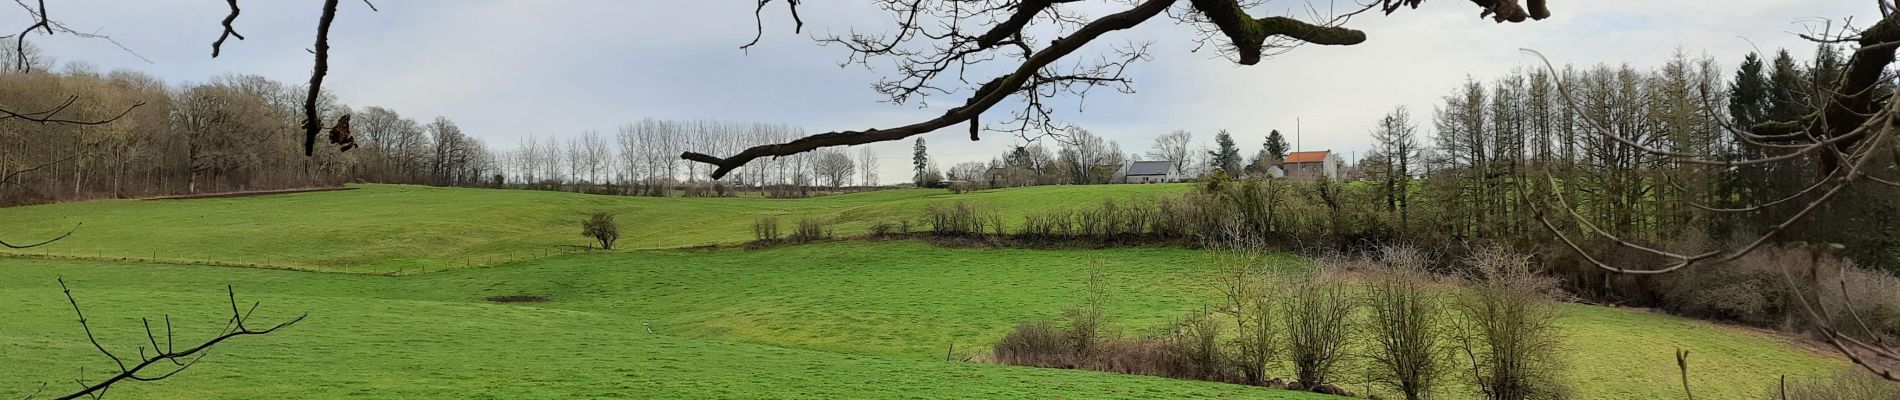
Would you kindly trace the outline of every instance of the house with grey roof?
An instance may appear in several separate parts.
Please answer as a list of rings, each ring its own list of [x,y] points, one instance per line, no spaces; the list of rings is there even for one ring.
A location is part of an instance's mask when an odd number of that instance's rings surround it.
[[[1121,175],[1120,183],[1152,183],[1175,182],[1181,180],[1181,173],[1173,161],[1163,160],[1155,161],[1136,161],[1129,163]]]

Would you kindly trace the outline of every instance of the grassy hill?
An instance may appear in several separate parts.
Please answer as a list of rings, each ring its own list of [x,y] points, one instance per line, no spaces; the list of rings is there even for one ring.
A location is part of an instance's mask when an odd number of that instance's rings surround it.
[[[803,216],[834,220],[839,234],[858,234],[877,221],[921,220],[927,205],[966,201],[999,211],[1009,223],[1018,223],[1022,214],[1059,207],[1089,206],[1105,199],[1149,198],[1186,192],[1187,184],[1163,185],[1052,186],[990,191],[957,195],[938,189],[889,190],[804,199],[726,198],[659,198],[589,195],[555,192],[445,188],[397,185],[360,185],[357,190],[246,197],[181,200],[109,200],[0,209],[0,239],[26,241],[55,236],[81,223],[79,232],[54,246],[32,250],[57,255],[102,258],[154,259],[178,262],[202,261],[336,272],[373,273],[435,271],[542,257],[588,246],[578,225],[588,212],[603,210],[615,213],[622,229],[621,250],[664,248],[750,241],[755,218],[776,214],[787,227]]]
[[[235,341],[176,379],[115,388],[114,398],[570,398],[575,397],[766,398],[914,397],[931,398],[1322,398],[1315,395],[1213,383],[942,361],[951,344],[959,355],[982,350],[1022,319],[1054,315],[1077,299],[1087,269],[1104,271],[1112,285],[1108,307],[1115,326],[1131,331],[1154,326],[1211,301],[1204,253],[1185,249],[1027,250],[943,249],[911,241],[830,243],[755,250],[678,248],[699,243],[749,241],[750,216],[770,214],[831,216],[850,225],[919,214],[926,204],[959,200],[988,204],[1010,215],[1118,198],[1169,195],[1186,189],[1180,185],[1045,187],[953,195],[937,190],[900,190],[798,200],[635,198],[554,193],[369,185],[360,190],[242,198],[165,201],[107,201],[0,209],[0,233],[31,237],[60,229],[42,228],[86,221],[80,233],[51,247],[52,254],[144,258],[140,252],[171,252],[181,259],[253,261],[262,258],[326,271],[377,272],[432,265],[428,274],[388,276],[89,260],[0,259],[0,301],[10,305],[0,326],[0,398],[23,396],[46,381],[55,392],[83,366],[92,374],[110,366],[84,339],[53,279],[67,279],[107,345],[128,354],[144,341],[138,318],[171,315],[183,339],[201,338],[220,326],[225,313],[223,285],[235,285],[242,299],[263,301],[258,320],[273,320],[308,311],[311,318],[284,333]],[[1673,351],[1690,349],[1695,393],[1706,398],[1758,398],[1778,376],[1825,376],[1847,364],[1770,335],[1639,311],[1567,304],[1563,320],[1567,378],[1581,399],[1675,398],[1680,392]],[[601,207],[621,211],[625,251],[542,255],[548,249],[585,243],[576,224],[583,212]],[[1340,376],[1351,390],[1364,390],[1364,361],[1355,359]],[[550,295],[549,302],[497,304],[483,298],[516,294]],[[464,253],[490,259],[491,268],[451,268]],[[1448,398],[1471,398],[1469,390],[1449,387]]]

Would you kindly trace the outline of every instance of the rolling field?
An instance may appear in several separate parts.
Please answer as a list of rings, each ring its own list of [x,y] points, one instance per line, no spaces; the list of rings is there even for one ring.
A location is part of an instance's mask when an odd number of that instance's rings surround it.
[[[0,209],[0,240],[30,242],[52,237],[78,226],[79,232],[55,246],[30,251],[77,257],[225,263],[332,272],[377,273],[432,271],[496,264],[579,250],[590,242],[579,235],[579,221],[596,209],[615,213],[622,230],[618,250],[629,250],[740,243],[752,240],[751,227],[757,217],[776,215],[787,228],[802,216],[833,220],[839,234],[855,234],[880,221],[911,220],[918,230],[928,205],[965,201],[998,211],[1008,223],[1018,223],[1022,214],[1064,207],[1092,206],[1106,199],[1127,200],[1177,195],[1189,189],[1187,184],[1156,185],[1050,186],[953,195],[942,189],[889,190],[803,199],[727,198],[653,198],[513,190],[490,190],[398,185],[360,185],[357,190],[246,197],[184,200],[109,200]]]
[[[116,387],[112,398],[709,398],[1224,398],[1319,399],[1327,396],[1240,386],[1099,373],[943,361],[947,349],[958,357],[977,355],[1023,319],[1053,316],[1079,296],[1087,270],[1103,271],[1111,287],[1108,306],[1114,325],[1129,335],[1213,301],[1202,252],[1164,248],[1086,250],[944,249],[913,241],[841,242],[752,250],[679,248],[699,243],[747,241],[752,216],[769,214],[833,216],[846,226],[918,214],[925,204],[962,199],[993,205],[1007,215],[1089,204],[1108,198],[1166,195],[1186,189],[1180,185],[1061,187],[1000,190],[957,196],[934,190],[887,191],[801,200],[629,198],[548,193],[372,185],[361,190],[243,198],[170,201],[110,201],[0,209],[0,233],[32,237],[34,226],[87,221],[78,234],[47,249],[53,254],[140,258],[137,252],[175,251],[193,260],[273,259],[334,272],[380,272],[433,264],[436,273],[390,276],[115,261],[0,258],[0,302],[8,303],[0,332],[0,398],[20,398],[49,381],[48,393],[67,388],[80,367],[95,375],[111,365],[86,342],[54,278],[65,278],[106,344],[125,355],[144,342],[138,318],[171,315],[183,342],[202,338],[217,329],[228,314],[223,285],[235,285],[240,301],[262,301],[255,321],[275,321],[308,311],[309,319],[276,335],[242,338],[219,347],[204,363],[170,380]],[[1691,350],[1692,383],[1699,398],[1758,398],[1778,376],[1825,376],[1847,365],[1829,356],[1789,345],[1783,338],[1658,314],[1566,304],[1563,326],[1567,376],[1579,399],[1679,398],[1674,350]],[[623,251],[542,254],[547,248],[585,243],[574,220],[596,207],[621,210]],[[1363,361],[1347,361],[1343,387],[1364,390]],[[450,268],[463,253],[493,257],[490,268]],[[484,297],[517,294],[546,295],[548,302],[497,304]],[[1446,398],[1473,398],[1461,390]]]

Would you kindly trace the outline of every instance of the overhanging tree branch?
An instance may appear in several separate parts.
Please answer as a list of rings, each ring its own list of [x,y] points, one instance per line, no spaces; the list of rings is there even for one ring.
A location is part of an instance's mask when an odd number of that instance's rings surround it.
[[[1012,73],[992,80],[980,87],[965,105],[953,108],[941,116],[926,121],[885,130],[843,131],[816,134],[785,143],[751,147],[725,159],[694,152],[687,152],[680,155],[683,159],[717,165],[711,176],[716,179],[757,158],[784,156],[829,146],[839,146],[897,140],[951,126],[973,119],[1018,89],[1042,68],[1073,52],[1089,42],[1109,32],[1131,28],[1163,12],[1172,4],[1174,0],[1148,0],[1131,9],[1108,15],[1087,24],[1072,34],[1033,54]]]
[[[148,355],[146,346],[138,347],[139,357],[131,363],[103,345],[92,332],[90,321],[84,314],[66,283],[60,277],[58,281],[76,316],[86,337],[96,350],[113,361],[119,371],[95,383],[86,382],[83,369],[79,378],[75,380],[82,388],[74,392],[52,398],[58,400],[86,398],[99,399],[115,384],[128,380],[147,382],[165,379],[185,370],[209,354],[209,349],[227,340],[242,336],[265,335],[298,323],[308,315],[302,314],[294,318],[263,329],[253,329],[245,324],[259,303],[253,303],[247,311],[240,312],[233,288],[227,285],[227,292],[231,313],[226,325],[219,334],[197,345],[182,349],[175,347],[175,337],[168,315],[165,319],[165,339],[162,345],[153,331],[149,320],[142,319],[152,354]],[[170,364],[169,370],[154,374],[141,374],[164,369],[161,364]]]
[[[1111,86],[1126,93],[1134,91],[1121,73],[1130,62],[1147,59],[1146,46],[1130,43],[1116,61],[1103,61],[1092,67],[1075,66],[1072,73],[1058,70],[1055,63],[1105,33],[1141,24],[1177,3],[1173,0],[1137,2],[1136,8],[1091,21],[1075,13],[1063,13],[1058,6],[1078,0],[881,0],[876,3],[897,16],[898,31],[889,35],[860,35],[820,38],[820,44],[841,44],[853,52],[845,63],[866,63],[871,56],[889,57],[898,65],[899,77],[872,86],[895,104],[932,94],[948,94],[955,90],[940,83],[942,76],[951,75],[963,84],[974,85],[961,75],[973,66],[999,58],[1020,59],[1012,73],[975,85],[963,104],[929,120],[884,130],[842,131],[827,132],[782,143],[756,146],[724,158],[696,152],[681,153],[683,159],[715,165],[712,177],[719,178],[757,158],[786,156],[823,147],[863,144],[905,138],[968,122],[973,141],[983,129],[980,115],[1009,96],[1020,96],[1025,108],[1001,125],[1022,133],[1032,130],[1059,131],[1061,125],[1052,123],[1048,99],[1063,94],[1083,95],[1094,86]],[[1319,24],[1281,16],[1255,18],[1245,10],[1262,2],[1255,0],[1187,0],[1186,14],[1176,18],[1202,29],[1201,43],[1224,37],[1221,48],[1232,53],[1237,64],[1252,65],[1267,57],[1266,49],[1287,50],[1300,44],[1351,45],[1366,41],[1366,33],[1341,26],[1352,16],[1384,5],[1387,13],[1406,5],[1415,6],[1423,0],[1381,0],[1328,19],[1315,16]],[[1541,0],[1531,2],[1531,11],[1525,11],[1513,0],[1473,1],[1485,9],[1484,15],[1548,15]],[[1035,45],[1045,42],[1028,37],[1036,21],[1050,21],[1061,36],[1039,50]],[[919,38],[939,41],[928,47],[912,48],[903,45]],[[966,31],[963,24],[988,20],[986,29]],[[924,29],[928,22],[919,17],[938,19],[939,29]],[[754,16],[759,19],[768,0],[759,2]],[[994,49],[1013,49],[1021,53],[998,52]],[[757,44],[757,36],[742,49]]]
[[[246,39],[237,32],[232,24],[238,17],[241,11],[236,0],[227,0],[231,12],[222,21],[223,30],[218,39],[212,43],[212,57],[215,58],[220,55],[222,45],[228,37],[234,37],[240,40]]]

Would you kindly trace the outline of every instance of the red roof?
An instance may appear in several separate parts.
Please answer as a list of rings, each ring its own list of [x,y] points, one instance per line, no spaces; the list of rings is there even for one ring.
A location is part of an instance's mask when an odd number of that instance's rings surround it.
[[[1323,162],[1329,155],[1330,151],[1307,151],[1303,152],[1293,152],[1288,154],[1285,163],[1314,163]]]

